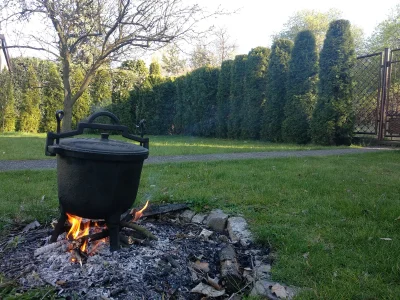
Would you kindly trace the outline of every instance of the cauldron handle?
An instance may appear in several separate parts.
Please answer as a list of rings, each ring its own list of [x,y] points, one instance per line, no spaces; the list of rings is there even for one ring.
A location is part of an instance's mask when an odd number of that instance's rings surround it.
[[[113,114],[110,112],[104,111],[102,112],[98,112],[91,115],[88,120],[87,123],[93,123],[93,121],[97,118],[101,116],[106,116],[110,118],[114,121],[115,124],[120,124],[119,119]]]
[[[77,130],[63,133],[60,133],[60,127],[61,119],[65,116],[63,111],[56,111],[57,127],[57,133],[48,132],[46,141],[45,152],[46,156],[55,156],[56,154],[54,150],[51,146],[54,146],[54,141],[58,144],[60,138],[72,137],[78,135],[83,134],[84,129],[113,130],[122,132],[122,136],[131,140],[138,141],[142,147],[149,149],[149,139],[143,137],[144,125],[144,121],[142,122],[141,127],[141,137],[133,135],[128,132],[128,127],[119,124],[119,119],[115,115],[109,112],[105,111],[96,113],[92,115],[88,118],[87,122],[79,122]],[[101,116],[106,116],[112,119],[116,124],[101,124],[92,122],[97,118]]]

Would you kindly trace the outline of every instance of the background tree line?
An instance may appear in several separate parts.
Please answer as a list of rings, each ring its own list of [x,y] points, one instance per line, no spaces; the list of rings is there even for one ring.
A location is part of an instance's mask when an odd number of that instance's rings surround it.
[[[220,68],[209,66],[201,67],[180,77],[162,77],[159,63],[153,62],[148,71],[144,62],[140,60],[125,61],[117,68],[102,68],[97,71],[89,88],[82,94],[81,99],[73,108],[73,125],[94,111],[104,109],[111,111],[120,117],[122,123],[133,129],[140,119],[147,119],[147,134],[182,134],[212,137],[221,137],[304,143],[311,141],[326,144],[347,144],[351,142],[352,126],[351,85],[351,69],[355,59],[354,45],[349,22],[344,20],[331,21],[319,60],[315,35],[309,30],[298,32],[294,42],[286,39],[277,39],[270,49],[262,47],[253,48],[247,55],[238,55],[232,60],[225,60]],[[63,95],[59,65],[49,61],[19,58],[14,60],[14,72],[9,84],[8,105],[13,107],[3,118],[13,125],[7,125],[7,130],[16,130],[28,132],[45,132],[55,129],[54,111],[62,107]],[[81,67],[72,65],[72,89],[78,88],[83,75]]]
[[[357,28],[340,25],[336,32],[348,37],[346,42],[337,37],[332,39],[342,44],[327,46],[330,28],[325,38],[322,34],[339,12],[329,11],[322,15],[312,11],[302,11],[290,18],[282,32],[276,35],[271,49],[260,47],[253,49],[246,55],[238,55],[232,59],[232,45],[226,37],[226,31],[220,30],[221,38],[217,39],[222,50],[220,60],[216,62],[211,51],[199,44],[193,52],[193,67],[201,67],[178,77],[170,77],[176,74],[182,74],[185,68],[176,47],[171,46],[164,53],[161,64],[152,63],[149,71],[143,61],[137,60],[125,61],[116,69],[107,64],[97,70],[88,88],[73,107],[73,125],[95,110],[105,109],[115,112],[123,123],[134,129],[139,120],[146,119],[148,134],[186,134],[226,138],[257,139],[303,143],[311,141],[327,144],[350,143],[353,115],[351,104],[351,75],[348,71],[354,63],[354,48],[378,51],[385,46],[397,47],[397,36],[391,33],[398,25],[396,21],[400,11],[397,5],[387,20],[378,25],[373,35],[360,47],[360,33]],[[64,95],[60,65],[50,61],[28,58],[15,58],[13,62],[13,76],[4,71],[0,75],[0,111],[2,131],[44,132],[55,129],[54,111],[61,108]],[[83,65],[73,64],[71,68],[71,88],[77,90],[84,74]],[[326,66],[326,71],[341,79],[340,83],[334,81],[334,77],[325,82],[323,70]],[[332,58],[335,51],[341,53],[340,57]],[[321,96],[329,90],[330,98]],[[347,105],[337,100],[347,98]],[[337,134],[348,137],[339,138]]]

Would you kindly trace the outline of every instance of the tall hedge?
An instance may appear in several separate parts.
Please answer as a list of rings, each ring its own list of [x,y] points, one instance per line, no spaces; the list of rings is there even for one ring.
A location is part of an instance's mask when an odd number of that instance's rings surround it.
[[[40,111],[39,107],[40,101],[40,88],[39,83],[36,72],[32,64],[30,64],[27,68],[26,80],[24,82],[22,88],[22,100],[20,110],[20,120],[19,122],[21,131],[26,132],[34,133],[38,132],[39,127],[40,115]]]
[[[266,97],[266,84],[268,63],[269,61],[270,49],[263,47],[258,47],[253,49],[249,52],[246,64],[246,69],[245,92],[244,98],[245,102],[244,104],[241,137],[244,139],[259,139],[259,136],[261,127],[262,105]]]
[[[260,135],[262,139],[272,141],[281,141],[282,139],[281,129],[284,118],[284,109],[286,97],[286,84],[287,80],[288,66],[293,45],[292,41],[283,39],[279,39],[273,43],[267,73],[267,98],[264,107]]]
[[[339,20],[331,22],[320,55],[319,81],[318,100],[311,124],[311,132],[312,140],[316,143],[325,145],[340,144],[350,145],[353,132],[354,115],[352,108],[352,78],[351,71],[356,59],[355,55],[354,44],[350,29],[350,22],[346,20]]]
[[[233,60],[227,60],[222,62],[221,67],[218,79],[217,98],[217,107],[216,136],[222,138],[226,138],[228,134],[228,125],[229,105],[229,101],[231,86],[231,71],[233,63]]]
[[[175,108],[173,119],[173,133],[178,134],[182,134],[184,130],[184,122],[183,117],[185,109],[184,102],[184,94],[186,83],[186,76],[181,76],[177,78],[176,78],[174,83],[175,85],[175,89],[176,89],[174,97],[174,110]]]
[[[245,83],[246,67],[247,55],[237,55],[234,60],[232,67],[231,76],[230,106],[230,109],[228,119],[228,138],[239,138],[241,134],[241,129],[243,117],[244,101],[245,92],[244,91]]]
[[[301,32],[296,36],[289,65],[286,94],[286,102],[284,111],[285,115],[285,119],[282,126],[282,139],[287,142],[292,142],[300,144],[304,144],[310,142],[311,138],[310,133],[310,123],[313,110],[316,102],[318,65],[318,57],[315,37],[311,31],[307,30]]]
[[[12,79],[11,75],[9,71],[4,68],[0,73],[0,121],[1,131],[4,132],[15,131],[16,115],[14,106],[15,104]]]

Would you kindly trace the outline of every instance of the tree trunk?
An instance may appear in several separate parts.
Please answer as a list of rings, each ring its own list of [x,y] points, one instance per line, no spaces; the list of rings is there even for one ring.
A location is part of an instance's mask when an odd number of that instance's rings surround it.
[[[62,132],[71,131],[72,121],[72,111],[73,103],[71,86],[70,81],[70,54],[67,50],[63,49],[62,53],[61,51],[61,55],[63,58],[63,71],[62,76],[64,88],[64,103],[63,107],[64,111],[64,117],[62,123]]]
[[[64,109],[63,107],[64,113],[64,117],[62,121],[62,132],[64,132],[71,131],[72,125],[72,107],[73,107],[71,94],[67,93],[66,94],[64,100]]]

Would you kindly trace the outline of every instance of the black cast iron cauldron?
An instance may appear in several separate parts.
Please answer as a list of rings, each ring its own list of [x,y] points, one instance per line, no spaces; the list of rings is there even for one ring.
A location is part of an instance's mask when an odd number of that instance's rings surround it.
[[[118,117],[109,112],[101,112],[91,115],[86,122],[80,122],[76,131],[59,133],[60,122],[64,114],[61,110],[56,112],[57,123],[57,133],[49,132],[47,136],[45,154],[49,156],[57,156],[57,167],[58,193],[61,215],[58,223],[64,226],[66,219],[65,212],[89,219],[105,219],[110,235],[110,244],[111,250],[119,250],[119,240],[118,236],[120,215],[133,205],[137,194],[143,162],[148,156],[149,139],[141,137],[129,134],[126,126],[119,125]],[[102,133],[100,139],[90,138],[67,138],[82,134],[85,128],[117,131],[121,131],[123,137],[139,142],[141,146],[121,141],[108,140],[109,133]],[[116,125],[93,123],[96,118],[102,116],[110,117]],[[56,240],[59,233],[56,228],[52,237],[52,241]]]

